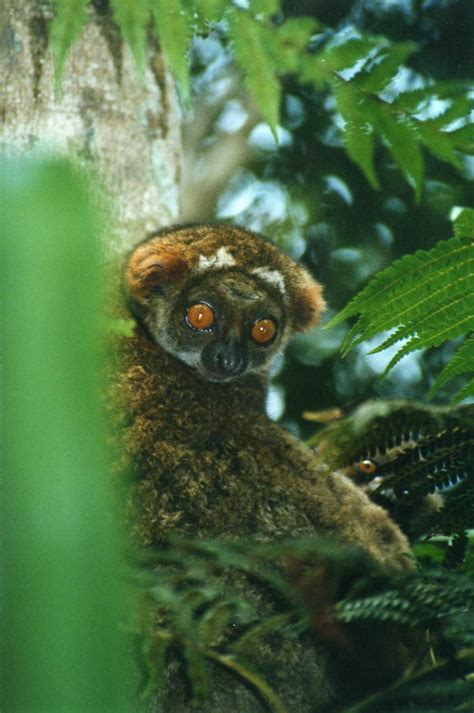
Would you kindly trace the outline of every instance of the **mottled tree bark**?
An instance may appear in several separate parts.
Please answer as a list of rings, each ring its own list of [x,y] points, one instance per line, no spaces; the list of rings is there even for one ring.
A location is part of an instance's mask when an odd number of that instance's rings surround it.
[[[43,0],[5,0],[0,7],[0,59],[3,77],[0,86],[0,142],[5,153],[24,153],[34,148],[71,155],[80,165],[93,165],[110,201],[113,233],[107,246],[108,254],[124,252],[145,236],[146,232],[177,221],[178,212],[181,153],[180,113],[175,86],[157,47],[149,47],[143,82],[138,79],[131,52],[122,40],[108,12],[91,8],[87,26],[72,48],[67,58],[59,98],[54,95],[54,69],[51,49],[48,45],[48,26],[52,13],[50,3]]]

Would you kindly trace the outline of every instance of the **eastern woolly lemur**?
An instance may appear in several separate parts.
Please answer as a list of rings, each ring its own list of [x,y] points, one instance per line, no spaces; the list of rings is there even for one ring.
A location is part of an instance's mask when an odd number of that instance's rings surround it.
[[[474,465],[472,446],[474,439],[474,409],[472,404],[458,407],[429,406],[414,400],[378,400],[362,403],[350,414],[333,422],[315,436],[311,445],[317,445],[324,461],[336,468],[343,468],[348,476],[368,493],[373,501],[383,506],[411,540],[445,527],[449,528],[450,512],[461,518],[464,510],[468,516],[470,508],[460,504],[472,488]]]
[[[124,276],[128,304],[139,325],[133,338],[121,339],[119,390],[123,408],[124,452],[133,472],[134,532],[140,543],[158,547],[164,536],[174,533],[202,537],[226,536],[270,540],[283,536],[326,535],[359,546],[384,565],[401,569],[409,567],[408,542],[383,509],[370,502],[366,495],[339,472],[331,472],[316,464],[313,452],[265,415],[267,375],[272,361],[295,332],[314,326],[325,306],[320,287],[305,270],[263,237],[242,228],[220,225],[194,225],[165,230],[139,245],[130,255]],[[301,677],[301,701],[284,692],[288,672],[281,676],[280,689],[290,711],[320,710],[317,704],[333,695],[323,691],[325,663],[318,662]],[[235,708],[230,687],[227,705],[239,710],[262,710],[259,706]],[[202,710],[217,712],[224,699],[220,699]]]

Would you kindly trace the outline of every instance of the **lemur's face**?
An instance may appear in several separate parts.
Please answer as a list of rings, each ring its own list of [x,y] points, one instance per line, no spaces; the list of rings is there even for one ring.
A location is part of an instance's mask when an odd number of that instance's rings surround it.
[[[132,311],[146,327],[152,339],[169,353],[196,370],[207,381],[224,382],[267,371],[273,358],[286,343],[293,332],[307,329],[315,324],[324,305],[320,287],[304,269],[259,235],[233,226],[200,225],[184,227],[163,232],[139,245],[130,256],[125,275],[125,286]]]
[[[156,295],[154,306],[147,319],[148,328],[155,340],[170,353],[190,366],[196,368],[202,377],[210,381],[229,381],[249,374],[267,371],[273,358],[286,341],[286,320],[283,299],[266,289],[264,283],[233,270],[214,272],[210,271],[190,281],[179,294],[169,299],[164,296]]]

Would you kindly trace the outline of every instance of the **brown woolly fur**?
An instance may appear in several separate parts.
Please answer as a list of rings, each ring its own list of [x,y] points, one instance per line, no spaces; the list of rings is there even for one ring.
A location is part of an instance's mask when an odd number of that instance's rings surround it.
[[[139,246],[130,256],[125,278],[129,303],[140,321],[133,338],[118,337],[114,377],[117,433],[121,434],[122,455],[132,473],[131,496],[131,526],[136,543],[157,548],[170,533],[198,537],[243,537],[266,542],[282,537],[324,535],[362,548],[384,566],[401,570],[409,568],[408,542],[384,510],[369,501],[365,494],[339,472],[332,472],[316,462],[313,452],[265,415],[266,381],[273,346],[248,345],[250,367],[233,372],[227,380],[214,380],[212,360],[209,374],[201,364],[201,355],[228,342],[235,347],[241,311],[250,310],[253,304],[267,305],[282,332],[304,329],[315,323],[324,304],[320,288],[301,267],[260,236],[240,228],[221,225],[201,225],[166,230]],[[329,655],[314,639],[310,644],[296,643],[290,651],[273,649],[259,658],[264,669],[266,657],[273,685],[283,699],[289,713],[316,713],[333,697],[337,679],[346,677],[346,671],[328,675]],[[232,709],[238,713],[261,713],[266,708],[233,680],[216,674],[216,688],[202,711],[217,713]],[[204,302],[202,295],[215,297],[216,315],[224,314],[222,332],[218,315],[215,333],[190,329],[182,315],[189,301]],[[370,676],[370,687],[398,673],[392,646],[384,663],[379,651]],[[171,687],[163,709],[170,713],[183,713],[190,708],[178,677]],[[244,328],[242,343],[250,340]]]
[[[325,310],[325,302],[322,296],[322,290],[320,285],[313,281],[311,277],[307,274],[307,279],[302,284],[296,299],[295,308],[295,326],[298,331],[306,331],[310,329],[318,323],[320,314]]]
[[[157,240],[153,240],[140,246],[133,254],[126,273],[126,284],[131,295],[139,302],[146,302],[150,294],[154,289],[159,288],[161,282],[167,283],[177,281],[186,275],[188,267],[179,246],[168,246],[159,244]]]
[[[307,272],[285,255],[273,244],[257,234],[245,229],[222,224],[214,225],[203,224],[181,227],[171,230],[162,230],[140,245],[132,254],[126,275],[126,280],[132,297],[138,301],[144,301],[149,293],[149,288],[159,286],[160,282],[177,281],[186,275],[186,267],[191,271],[197,266],[200,256],[210,257],[223,247],[229,250],[238,267],[244,270],[248,268],[269,268],[280,271],[286,279],[286,286],[292,308],[292,315],[295,331],[308,329],[316,324],[325,306],[321,286],[313,280]]]
[[[382,563],[403,568],[408,566],[408,544],[382,508],[372,504],[362,492],[340,473],[327,472],[317,466],[312,451],[265,416],[265,385],[262,379],[248,379],[227,384],[210,383],[196,377],[194,370],[178,361],[150,341],[145,334],[137,334],[133,339],[123,338],[121,355],[126,368],[121,376],[120,389],[126,411],[125,447],[131,458],[137,479],[134,499],[141,517],[133,524],[136,536],[143,544],[156,546],[171,531],[202,537],[222,535],[252,535],[261,541],[289,535],[330,534],[344,541],[360,545]]]
[[[265,415],[265,384],[262,378],[253,378],[222,384],[203,381],[194,371],[151,342],[145,334],[137,334],[133,339],[123,338],[121,346],[122,372],[120,386],[126,410],[125,447],[139,476],[134,496],[140,517],[134,522],[134,530],[139,540],[147,545],[157,546],[170,531],[202,537],[223,535],[252,536],[262,541],[289,535],[329,534],[343,541],[358,544],[384,564],[403,568],[408,566],[408,544],[382,508],[371,503],[366,496],[341,473],[326,472],[316,461],[311,451]]]

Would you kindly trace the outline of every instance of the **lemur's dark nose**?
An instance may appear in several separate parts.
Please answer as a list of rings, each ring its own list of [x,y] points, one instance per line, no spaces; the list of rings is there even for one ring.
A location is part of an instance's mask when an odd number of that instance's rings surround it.
[[[241,345],[237,339],[233,337],[229,337],[226,341],[217,343],[215,347],[213,358],[214,365],[217,371],[229,376],[238,374],[242,370],[243,364],[243,357]]]

